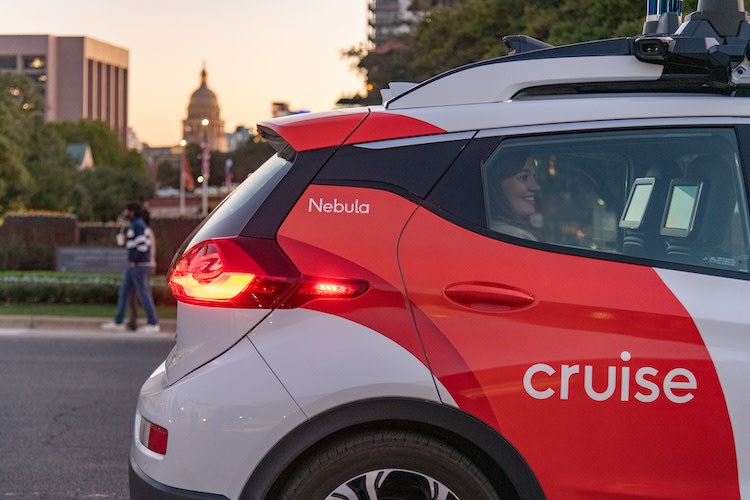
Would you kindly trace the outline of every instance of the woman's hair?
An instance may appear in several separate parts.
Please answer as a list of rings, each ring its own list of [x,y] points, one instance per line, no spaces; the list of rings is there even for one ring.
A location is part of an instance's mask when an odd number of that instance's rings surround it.
[[[142,216],[142,207],[139,203],[135,202],[130,202],[126,203],[125,207],[128,211],[132,211],[133,213],[134,218],[138,218]]]
[[[144,221],[147,226],[150,226],[150,213],[148,209],[144,207],[141,211],[141,217]]]
[[[512,177],[521,171],[529,158],[531,156],[528,151],[507,148],[499,150],[498,154],[492,157],[487,169],[487,179],[489,187],[488,191],[490,200],[491,217],[500,217],[510,222],[519,221],[527,222],[519,217],[512,211],[511,207],[502,190],[501,185],[502,181]]]

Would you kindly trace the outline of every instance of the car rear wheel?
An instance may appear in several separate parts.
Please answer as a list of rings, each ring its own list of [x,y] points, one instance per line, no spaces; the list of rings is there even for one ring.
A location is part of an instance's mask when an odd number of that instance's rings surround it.
[[[464,454],[442,442],[431,437],[417,433],[384,431],[366,433],[346,438],[315,453],[300,466],[283,488],[281,499],[338,500],[436,500],[499,499],[498,495],[485,476]]]

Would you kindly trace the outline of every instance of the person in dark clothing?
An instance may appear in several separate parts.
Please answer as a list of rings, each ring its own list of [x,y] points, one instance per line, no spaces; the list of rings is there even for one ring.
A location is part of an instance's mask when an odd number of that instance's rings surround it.
[[[125,242],[128,264],[118,294],[118,306],[114,321],[100,325],[103,329],[121,331],[125,329],[124,318],[128,301],[133,290],[137,293],[138,298],[146,313],[147,319],[147,324],[137,330],[141,332],[148,333],[155,333],[159,331],[159,326],[154,304],[149,285],[149,275],[151,267],[151,244],[147,226],[142,217],[142,206],[137,203],[128,203],[125,208],[124,215],[130,222],[126,232],[126,238]]]
[[[151,228],[150,215],[148,209],[142,208],[141,218],[144,220],[150,244],[150,252],[151,258],[149,271],[146,278],[147,289],[151,290],[151,277],[155,274],[156,268],[156,253],[155,236]],[[140,305],[138,298],[138,294],[133,287],[128,303],[129,307],[129,318],[127,322],[128,329],[134,331],[138,330],[138,309]]]

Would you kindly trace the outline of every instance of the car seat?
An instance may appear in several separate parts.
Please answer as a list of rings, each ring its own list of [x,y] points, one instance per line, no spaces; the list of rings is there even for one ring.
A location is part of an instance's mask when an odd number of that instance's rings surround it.
[[[639,226],[635,228],[625,229],[623,235],[622,250],[625,255],[658,259],[663,259],[666,255],[666,243],[660,233],[660,229],[664,207],[667,197],[671,179],[681,176],[681,170],[675,162],[665,161],[660,164],[652,166],[646,173],[643,179],[653,179],[653,188]],[[637,181],[631,188],[631,196],[637,185]],[[627,205],[624,210],[629,210]]]
[[[686,178],[700,184],[700,194],[697,204],[692,228],[685,237],[667,237],[667,258],[672,261],[714,267],[735,267],[734,260],[729,256],[725,246],[726,238],[736,204],[736,193],[734,187],[734,172],[730,162],[719,156],[701,155],[692,160],[685,172]]]

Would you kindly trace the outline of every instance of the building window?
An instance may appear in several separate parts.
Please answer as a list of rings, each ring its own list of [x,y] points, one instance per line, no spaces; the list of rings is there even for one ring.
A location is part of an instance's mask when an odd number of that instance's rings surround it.
[[[16,55],[0,55],[0,70],[7,70],[16,71]]]
[[[46,68],[46,60],[45,56],[38,55],[36,56],[23,56],[23,68],[26,70],[31,70],[33,71],[38,70],[42,70]]]

